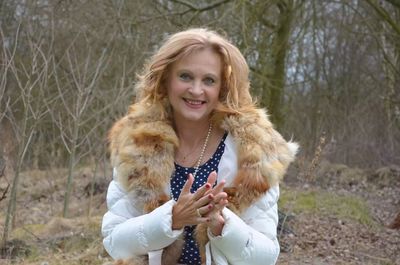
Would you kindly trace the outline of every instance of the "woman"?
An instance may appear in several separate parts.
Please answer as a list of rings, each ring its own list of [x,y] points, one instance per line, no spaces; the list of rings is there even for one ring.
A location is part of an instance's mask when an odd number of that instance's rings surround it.
[[[114,170],[114,179],[110,184],[107,196],[108,211],[103,218],[102,230],[104,247],[114,259],[129,259],[129,264],[225,264],[242,265],[275,264],[279,253],[279,244],[275,235],[278,221],[277,204],[279,193],[278,183],[297,152],[297,144],[285,141],[273,127],[264,111],[255,107],[249,91],[248,67],[240,51],[223,37],[208,29],[190,29],[171,36],[150,60],[137,86],[137,102],[131,106],[127,115],[114,124],[109,135],[111,160]]]

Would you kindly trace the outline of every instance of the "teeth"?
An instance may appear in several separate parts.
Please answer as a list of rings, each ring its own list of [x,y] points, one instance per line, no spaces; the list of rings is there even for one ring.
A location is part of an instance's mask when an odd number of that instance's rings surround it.
[[[194,100],[186,99],[184,100],[190,104],[197,105],[199,105],[203,103],[203,101]]]

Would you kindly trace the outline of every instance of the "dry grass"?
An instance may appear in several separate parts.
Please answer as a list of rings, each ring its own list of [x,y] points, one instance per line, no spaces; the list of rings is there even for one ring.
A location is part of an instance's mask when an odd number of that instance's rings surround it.
[[[0,264],[19,264],[23,265],[34,264],[42,265],[47,264],[85,264],[92,265],[102,264],[110,260],[102,248],[102,239],[100,234],[101,216],[97,216],[90,219],[84,218],[80,218],[66,219],[58,217],[52,218],[47,224],[31,225],[22,226],[14,230],[10,241],[15,245],[8,249],[10,255],[6,258],[8,263],[1,262]]]
[[[11,246],[7,249],[8,255],[0,261],[0,265],[20,264],[25,265],[50,265],[73,264],[103,265],[110,264],[111,258],[104,252],[100,230],[102,214],[106,211],[104,190],[95,196],[92,210],[93,217],[87,218],[87,210],[89,198],[85,190],[91,179],[91,171],[87,168],[82,168],[76,173],[71,204],[71,218],[67,219],[59,217],[62,209],[65,181],[65,170],[23,172],[21,187],[18,199],[16,228],[12,231]],[[360,241],[353,237],[359,234],[355,229],[360,229],[369,245],[363,253],[367,253],[371,249],[376,249],[381,247],[368,241],[381,237],[373,231],[381,229],[372,216],[369,207],[362,198],[354,194],[325,189],[324,187],[350,187],[348,184],[358,180],[355,185],[363,188],[362,181],[368,181],[368,177],[363,170],[349,168],[345,165],[329,164],[319,158],[313,164],[311,172],[316,176],[309,180],[315,186],[302,187],[309,182],[304,180],[292,187],[282,185],[282,192],[280,202],[280,207],[290,213],[296,213],[295,218],[288,222],[294,222],[294,230],[300,235],[295,244],[301,248],[298,253],[294,252],[286,257],[282,255],[281,261],[290,260],[289,263],[282,262],[279,264],[305,264],[301,262],[307,255],[311,262],[317,260],[319,253],[325,253],[335,258],[339,245],[345,250],[352,250],[350,260],[355,256],[362,260],[372,260],[355,253],[351,247],[344,246],[352,240]],[[391,179],[388,175],[389,170],[380,170],[373,174],[371,178]],[[383,246],[390,260],[396,260],[392,253],[393,244],[386,242]],[[333,246],[325,236],[327,230],[338,244]],[[98,177],[99,183],[107,183],[110,179]],[[394,236],[385,230],[388,235],[381,236],[393,240]],[[0,215],[0,229],[4,220],[3,211]],[[338,224],[338,220],[342,220],[346,225]],[[350,264],[369,264],[360,262],[348,263]],[[3,200],[0,204],[2,210],[5,204]],[[314,249],[310,247],[310,243],[317,245]],[[340,250],[336,258],[341,259]],[[337,264],[333,261],[325,264]]]
[[[77,170],[73,185],[73,194],[70,205],[70,219],[61,218],[64,194],[66,170],[62,169],[43,171],[36,170],[23,172],[18,196],[17,213],[15,228],[12,232],[7,248],[2,258],[0,264],[17,264],[26,265],[30,264],[47,265],[70,264],[74,265],[83,264],[94,265],[107,263],[110,259],[102,248],[101,223],[102,214],[106,211],[104,190],[94,196],[93,200],[92,217],[88,217],[89,198],[87,188],[92,178],[90,167]],[[4,222],[4,210],[0,214],[0,230]],[[107,183],[109,179],[98,177],[97,182],[102,183]],[[1,208],[5,210],[6,200],[0,203]]]
[[[331,192],[319,191],[314,190],[310,191],[297,191],[297,194],[294,194],[293,189],[282,189],[280,201],[280,207],[285,210],[289,204],[294,213],[299,213],[303,212],[323,216],[335,216],[340,219],[345,220],[353,220],[365,225],[373,227],[378,224],[373,220],[368,207],[365,203],[362,198],[347,194],[339,194]]]

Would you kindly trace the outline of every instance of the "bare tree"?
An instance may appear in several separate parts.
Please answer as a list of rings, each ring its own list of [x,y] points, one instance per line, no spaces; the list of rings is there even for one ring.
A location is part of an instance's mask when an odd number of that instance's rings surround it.
[[[47,113],[47,110],[42,103],[36,99],[43,98],[44,92],[46,88],[50,72],[48,61],[50,60],[44,53],[41,40],[33,40],[26,31],[24,37],[18,29],[15,35],[14,47],[3,47],[3,62],[7,67],[3,68],[3,76],[6,76],[13,80],[5,80],[4,83],[7,88],[17,90],[19,97],[8,100],[3,119],[7,119],[10,123],[17,143],[17,148],[14,173],[10,197],[8,201],[8,205],[2,240],[4,244],[8,239],[10,230],[15,219],[17,192],[20,179],[20,173],[33,137],[40,125],[40,122]],[[20,48],[18,42],[24,38],[27,42],[27,48],[32,56],[32,60],[23,61],[18,59],[15,52]],[[1,30],[2,38],[5,38]]]
[[[107,51],[105,48],[100,57],[96,58],[89,46],[84,61],[78,60],[80,53],[76,51],[73,43],[68,50],[66,50],[64,58],[66,66],[61,70],[57,62],[53,61],[52,67],[57,74],[54,76],[58,93],[58,97],[63,107],[49,106],[49,110],[52,112],[53,120],[59,129],[62,141],[69,155],[67,183],[64,201],[63,216],[67,217],[70,198],[72,188],[74,169],[79,160],[87,154],[90,150],[85,150],[81,148],[88,140],[91,136],[93,132],[97,130],[100,123],[94,124],[90,121],[98,114],[90,111],[90,107],[94,100],[95,91],[98,87],[99,78],[107,65],[108,57]],[[88,130],[85,125],[92,125]]]
[[[383,68],[385,73],[386,85],[386,93],[383,97],[387,118],[389,122],[387,126],[387,130],[390,143],[389,147],[393,153],[395,146],[395,141],[394,128],[400,129],[400,93],[399,89],[400,83],[400,22],[400,3],[396,1],[384,1],[387,3],[371,0],[367,0],[368,5],[372,8],[380,19],[380,36],[376,38],[377,42],[380,44],[381,50],[384,60]]]

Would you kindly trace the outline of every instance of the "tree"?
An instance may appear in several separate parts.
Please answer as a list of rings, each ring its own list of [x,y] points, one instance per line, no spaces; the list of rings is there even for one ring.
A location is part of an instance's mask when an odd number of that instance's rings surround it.
[[[47,113],[47,111],[42,102],[37,101],[38,97],[44,100],[53,100],[43,97],[50,71],[48,63],[49,59],[44,52],[41,40],[36,40],[31,37],[28,32],[20,33],[20,26],[15,35],[14,45],[9,47],[3,46],[2,54],[4,66],[2,70],[3,80],[2,85],[4,89],[16,90],[19,96],[15,98],[9,98],[4,101],[9,102],[2,114],[4,119],[10,124],[18,146],[15,159],[13,180],[11,188],[11,192],[8,204],[2,240],[3,245],[8,239],[10,230],[15,219],[17,192],[20,180],[20,173],[27,154],[28,149],[32,143],[32,139],[40,125],[40,122]],[[18,57],[17,51],[21,48],[18,42],[25,39],[28,51],[32,56],[32,60],[25,61]],[[0,29],[3,40],[4,38],[3,31]]]
[[[102,74],[109,60],[109,55],[106,48],[99,58],[94,58],[92,49],[88,46],[86,52],[85,62],[83,65],[78,61],[79,53],[75,50],[74,43],[66,51],[64,56],[66,66],[60,71],[58,65],[64,62],[57,62],[53,61],[53,67],[55,74],[55,82],[58,92],[58,97],[62,104],[62,108],[54,108],[51,106],[48,108],[52,113],[54,123],[56,124],[60,131],[61,138],[69,155],[67,183],[64,200],[63,217],[68,217],[68,209],[72,187],[74,173],[74,169],[79,160],[91,151],[79,147],[84,145],[101,123],[92,124],[91,120],[99,114],[88,110],[95,99],[93,95],[98,87],[97,85]],[[91,125],[90,128],[85,128],[85,125]],[[61,82],[62,79],[66,81]]]
[[[388,121],[387,131],[390,143],[389,147],[393,153],[395,146],[395,142],[394,127],[400,128],[400,66],[400,1],[389,0],[385,1],[387,3],[382,3],[372,0],[367,0],[368,5],[374,10],[380,21],[380,36],[375,39],[381,47],[381,51],[383,55],[384,61],[383,67],[386,81],[386,95],[383,96],[386,113]]]
[[[273,122],[277,127],[279,129],[283,127],[284,119],[283,108],[285,91],[286,67],[286,63],[289,46],[289,41],[292,28],[292,23],[295,10],[295,1],[291,0],[280,1],[276,4],[279,10],[279,16],[276,28],[276,34],[273,41],[271,49],[272,49],[272,59],[273,63],[270,84],[266,90],[264,87],[263,101],[268,100],[267,105],[268,109],[271,113],[271,117]]]

